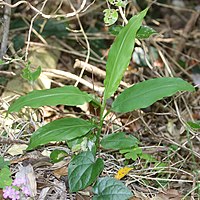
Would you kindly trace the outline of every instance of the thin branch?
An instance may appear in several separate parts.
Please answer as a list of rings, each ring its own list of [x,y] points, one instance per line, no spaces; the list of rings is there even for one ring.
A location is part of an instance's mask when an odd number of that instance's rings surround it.
[[[87,48],[87,55],[85,61],[87,64],[88,62],[90,57],[90,53],[91,51],[89,42],[86,34],[83,27],[79,17],[79,15],[77,12],[76,16],[78,23],[80,27],[80,29],[83,35],[86,42]],[[83,67],[80,73],[79,77],[82,78],[83,74],[85,70]],[[71,8],[72,8],[75,13],[76,11],[74,7],[73,4],[72,5],[70,1]],[[79,80],[77,80],[75,84],[75,86],[77,86],[79,82]]]
[[[76,14],[81,12],[84,8],[86,4],[87,0],[83,0],[82,4],[81,5],[78,10],[74,11],[74,12],[63,15],[49,15],[45,14],[41,11],[34,7],[33,5],[26,1],[20,1],[14,4],[13,4],[6,2],[6,0],[4,1],[0,1],[0,5],[6,5],[10,7],[10,8],[14,8],[19,6],[21,4],[25,4],[27,5],[33,10],[37,13],[41,15],[43,17],[47,19],[53,18],[64,17],[68,18],[71,17],[75,16]]]
[[[0,75],[5,75],[3,76],[12,77],[17,75],[13,72],[9,71],[0,71]]]
[[[7,50],[8,38],[9,34],[10,20],[11,13],[11,9],[10,7],[5,5],[4,17],[2,18],[4,18],[3,21],[4,19],[3,26],[3,32],[1,44],[0,59],[3,59],[3,57],[5,54]],[[10,4],[11,2],[11,0],[5,0],[6,2],[6,3]],[[1,65],[0,68],[3,68]]]
[[[30,44],[31,34],[33,26],[34,21],[39,14],[40,13],[36,13],[36,14],[31,20],[30,29],[29,27],[28,37],[26,49],[25,54],[25,61],[27,61],[28,57],[28,52]],[[41,6],[40,12],[42,12],[48,0],[45,0],[43,3],[42,8]]]

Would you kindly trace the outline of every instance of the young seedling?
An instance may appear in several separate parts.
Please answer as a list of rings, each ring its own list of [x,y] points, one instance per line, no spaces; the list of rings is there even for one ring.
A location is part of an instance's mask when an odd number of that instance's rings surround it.
[[[59,142],[66,141],[69,146],[75,144],[85,144],[86,149],[73,156],[68,167],[68,173],[69,187],[71,192],[75,192],[82,190],[90,185],[93,185],[93,200],[100,199],[124,200],[129,199],[132,195],[131,191],[124,185],[120,181],[110,177],[106,177],[98,178],[104,168],[104,162],[99,153],[101,148],[119,150],[137,147],[138,141],[135,137],[122,132],[114,133],[110,133],[110,135],[106,136],[101,140],[102,131],[106,115],[111,112],[122,113],[130,112],[134,110],[144,108],[165,97],[169,97],[179,91],[194,91],[194,87],[185,81],[179,78],[173,78],[165,77],[152,79],[138,83],[123,91],[113,102],[111,108],[107,106],[106,102],[115,92],[119,85],[125,71],[130,61],[133,51],[136,37],[143,39],[150,36],[154,32],[147,27],[141,27],[143,19],[148,11],[148,8],[131,18],[126,26],[120,29],[113,44],[110,49],[106,66],[106,77],[104,83],[105,88],[101,103],[97,100],[98,98],[80,90],[76,87],[72,86],[66,86],[47,90],[33,91],[15,101],[8,109],[8,113],[14,112],[18,112],[25,106],[36,108],[43,106],[55,106],[61,104],[71,106],[81,105],[87,102],[97,105],[100,109],[100,114],[99,119],[84,120],[80,118],[64,118],[55,120],[40,128],[33,133],[27,151],[32,150],[53,141]]]

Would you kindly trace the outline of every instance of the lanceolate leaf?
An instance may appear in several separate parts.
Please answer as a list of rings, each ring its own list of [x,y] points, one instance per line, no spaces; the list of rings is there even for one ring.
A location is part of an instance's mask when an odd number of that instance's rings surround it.
[[[172,95],[179,91],[193,91],[195,90],[193,86],[185,81],[179,78],[158,78],[154,79],[148,80],[137,84],[123,91],[116,99],[112,104],[112,108],[114,111],[123,113],[131,111],[137,109],[144,108],[149,106],[158,100],[162,99],[163,97],[167,97]]]
[[[20,97],[9,107],[8,112],[16,112],[18,111],[25,106],[29,106],[33,108],[37,108],[43,106],[53,106],[61,104],[73,106],[80,105],[84,104],[85,102],[89,102],[92,100],[92,96],[88,94],[85,92],[80,91],[77,87],[71,86],[63,86],[65,87],[53,88],[55,89],[40,90],[36,90],[31,92],[24,96]]]
[[[93,193],[96,195],[93,198],[93,200],[128,200],[133,195],[129,189],[120,181],[110,177],[103,177],[105,178],[100,178],[95,185],[93,189]]]
[[[69,183],[69,187],[71,192],[76,192],[85,188],[94,182],[97,178],[103,169],[104,166],[103,161],[101,158],[96,159],[91,151],[85,151],[87,152],[83,152],[75,156],[71,161],[68,167],[68,173]]]
[[[106,78],[104,84],[105,85],[104,98],[105,100],[109,98],[117,89],[122,78],[124,72],[128,66],[134,47],[136,34],[141,25],[143,19],[146,14],[148,9],[146,9],[139,13],[138,15],[134,16],[130,19],[128,23],[120,32],[110,49],[106,66]]]
[[[134,136],[130,135],[126,135],[126,133],[122,132],[118,132],[116,133],[110,134],[106,136],[101,140],[101,144],[103,148],[108,149],[114,149],[116,150],[130,148],[135,146],[140,142]]]
[[[86,134],[93,128],[94,128],[94,124],[91,123],[87,121],[77,118],[61,118],[63,119],[56,120],[40,128],[35,132],[33,134],[31,137],[29,145],[27,149],[28,150],[30,150],[36,148],[37,146],[46,144],[50,142],[56,141],[57,142],[62,141],[76,139],[74,138],[80,137]]]

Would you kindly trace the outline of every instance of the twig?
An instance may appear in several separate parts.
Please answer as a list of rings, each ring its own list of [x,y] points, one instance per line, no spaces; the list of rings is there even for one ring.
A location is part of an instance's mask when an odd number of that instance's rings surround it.
[[[62,48],[50,45],[43,44],[35,42],[30,42],[30,45],[41,47],[45,47],[49,49],[55,49],[60,51],[63,52],[77,56],[81,57],[86,58],[86,55],[84,54],[82,54],[77,51],[73,50],[74,51],[70,50],[65,49],[67,48]],[[105,61],[104,60],[100,60],[93,57],[91,57],[90,60],[92,60],[96,62],[105,64]]]
[[[7,50],[8,38],[9,33],[10,21],[11,9],[10,7],[5,5],[4,18],[3,28],[3,32],[1,44],[0,59],[3,59],[3,57],[5,54]],[[11,2],[11,0],[5,0],[6,2],[6,3],[10,4]],[[0,68],[3,68],[3,64],[1,67],[0,65]]]
[[[186,41],[187,38],[189,33],[193,30],[192,29],[197,21],[198,17],[199,17],[199,13],[192,13],[192,14],[185,27],[183,31],[183,33],[179,43],[178,44],[176,48],[177,48],[178,52],[182,52],[182,51],[184,48]],[[179,60],[180,54],[176,54],[175,59],[177,62],[178,58]]]
[[[121,6],[119,6],[119,11],[122,18],[126,25],[128,22],[128,20],[127,20],[125,15],[123,11]]]
[[[78,59],[77,60],[76,58],[75,63],[73,67],[76,68],[85,68],[85,70],[89,72],[99,76],[103,78],[105,78],[106,74],[106,73],[105,71],[98,68],[97,67],[85,62],[81,61]]]
[[[91,73],[95,74],[103,78],[107,77],[106,76],[106,72],[98,68],[97,67],[87,63],[79,60],[77,58],[76,61],[74,65],[74,68],[82,68],[80,69],[84,68],[87,71]],[[124,82],[125,81],[121,81],[120,84],[121,85],[125,87],[130,87],[130,85],[129,84]]]
[[[8,77],[12,77],[17,75],[13,72],[7,71],[0,71],[0,75],[4,75]]]
[[[71,79],[77,81],[77,80],[82,84],[95,91],[99,93],[99,95],[103,95],[102,94],[104,90],[104,89],[105,88],[94,85],[91,83],[73,74],[69,72],[65,72],[61,70],[44,69],[43,68],[43,73],[48,76],[53,77],[63,78],[67,79]]]
[[[80,27],[80,29],[83,35],[86,42],[87,48],[87,55],[85,61],[87,63],[88,63],[90,55],[90,45],[86,34],[84,30],[81,22],[79,16],[78,12],[76,15],[76,16],[78,23]],[[80,73],[79,77],[82,78],[83,74],[85,69],[83,67]],[[76,11],[73,5],[70,3],[71,7],[72,8],[75,13]],[[75,86],[77,86],[79,82],[79,80],[77,80],[75,84]]]
[[[28,52],[30,44],[31,34],[34,21],[39,14],[40,13],[36,13],[36,14],[31,20],[31,22],[28,34],[27,44],[25,54],[25,61],[27,61],[28,57]],[[48,0],[45,0],[43,3],[42,8],[41,6],[40,12],[42,12]]]
[[[13,4],[6,2],[6,0],[4,1],[0,1],[0,5],[6,5],[10,7],[10,8],[14,8],[19,6],[21,4],[26,4],[33,10],[37,13],[41,15],[43,17],[47,19],[54,18],[65,17],[67,18],[75,16],[75,15],[83,10],[86,4],[87,0],[83,0],[83,1],[80,7],[74,12],[63,15],[49,15],[45,14],[41,11],[34,7],[33,5],[26,1],[22,1],[24,0],[18,2],[14,4]]]
[[[3,144],[28,144],[28,142],[21,140],[17,139],[13,139],[5,138],[0,136],[0,143]]]

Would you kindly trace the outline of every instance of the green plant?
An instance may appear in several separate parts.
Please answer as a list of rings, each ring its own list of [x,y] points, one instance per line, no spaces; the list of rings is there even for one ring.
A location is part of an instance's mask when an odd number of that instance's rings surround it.
[[[124,113],[149,106],[155,102],[161,99],[172,95],[179,91],[194,91],[194,87],[180,78],[157,78],[141,82],[123,91],[114,101],[110,109],[105,102],[114,94],[118,87],[125,71],[129,63],[134,47],[135,40],[141,27],[142,21],[148,10],[147,8],[130,19],[127,25],[120,30],[113,44],[110,49],[106,66],[106,78],[104,82],[105,89],[101,103],[98,98],[81,91],[77,88],[72,86],[37,91],[33,91],[28,94],[17,99],[8,109],[8,113],[21,111],[19,110],[25,106],[36,108],[42,106],[53,106],[61,104],[72,106],[80,105],[88,102],[100,108],[100,116],[89,120],[85,120],[78,118],[65,118],[56,120],[36,130],[31,137],[29,145],[27,150],[32,150],[40,146],[48,143],[54,141],[58,142],[62,141],[66,141],[68,145],[72,147],[78,144],[76,150],[79,150],[78,154],[74,155],[68,167],[69,188],[71,192],[76,192],[83,189],[94,183],[93,190],[94,195],[93,199],[115,199],[129,199],[133,194],[119,181],[109,177],[98,178],[104,168],[104,164],[103,160],[100,156],[100,147],[107,149],[121,150],[121,153],[129,153],[133,156],[130,148],[136,148],[137,152],[136,156],[141,155],[141,149],[137,148],[138,140],[133,136],[122,132],[112,133],[101,140],[102,130],[106,116],[111,112]],[[62,158],[63,152],[56,152],[52,157],[55,161],[59,160],[60,154]],[[149,37],[149,32],[142,34],[140,34],[140,39]],[[85,144],[83,149],[80,144]],[[150,159],[146,157],[143,159]],[[128,151],[124,149],[129,149]]]
[[[34,84],[34,81],[36,81],[40,75],[41,74],[41,70],[42,70],[40,66],[34,71],[32,73],[30,65],[32,63],[28,62],[25,67],[22,71],[22,75],[20,76],[24,77],[22,78],[28,81],[32,84]]]
[[[9,162],[4,160],[4,158],[0,156],[0,188],[5,188],[6,186],[10,186],[12,182],[11,174],[9,166]]]

